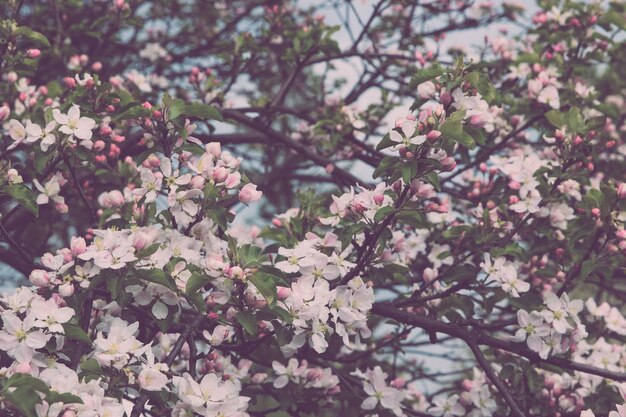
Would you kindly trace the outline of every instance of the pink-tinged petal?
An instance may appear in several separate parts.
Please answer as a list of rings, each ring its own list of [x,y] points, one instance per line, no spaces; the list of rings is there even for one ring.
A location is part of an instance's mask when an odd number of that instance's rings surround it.
[[[378,401],[377,398],[372,396],[373,397],[369,397],[364,400],[361,405],[361,408],[365,410],[370,410],[374,409]]]
[[[73,130],[68,127],[67,125],[64,125],[59,128],[59,131],[67,135],[73,135]]]
[[[78,105],[73,105],[68,111],[67,115],[69,120],[78,121],[80,118],[80,109]]]
[[[47,341],[47,337],[44,333],[40,331],[36,331],[29,334],[25,339],[26,345],[34,349],[36,349],[44,347]]]
[[[163,303],[159,301],[158,301],[153,305],[152,310],[151,310],[155,318],[159,320],[162,320],[168,317],[168,310],[167,306]]]
[[[53,109],[53,110],[52,114],[57,123],[64,125],[66,125],[69,121],[68,116],[62,113],[61,113],[59,109]]]
[[[401,124],[401,128],[404,134],[407,138],[411,138],[415,132],[417,124],[416,122],[412,121],[406,121]]]
[[[393,130],[392,130],[389,132],[390,138],[392,141],[402,143],[404,140],[402,136],[397,131]]]
[[[283,388],[287,385],[289,380],[287,376],[286,375],[282,375],[275,379],[273,384],[274,388],[278,389],[282,389]]]

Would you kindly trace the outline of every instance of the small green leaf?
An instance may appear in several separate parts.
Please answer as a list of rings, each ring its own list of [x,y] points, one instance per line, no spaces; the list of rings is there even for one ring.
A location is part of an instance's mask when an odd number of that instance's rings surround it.
[[[34,194],[29,188],[22,184],[15,184],[4,187],[5,192],[15,199],[18,203],[20,205],[29,211],[37,217],[39,213],[39,208]]]
[[[236,314],[236,318],[246,331],[251,335],[256,335],[257,331],[257,322],[255,316],[251,312],[247,311],[241,311]]]
[[[413,89],[424,82],[431,80],[445,73],[445,69],[438,64],[435,64],[430,67],[419,71],[411,80],[410,84],[410,88]]]
[[[374,217],[374,223],[378,223],[382,221],[391,213],[395,211],[395,208],[392,206],[387,206],[382,208],[377,211]]]
[[[183,114],[187,116],[194,117],[205,120],[208,119],[216,120],[222,122],[224,120],[220,112],[214,107],[206,104],[198,103],[194,103],[192,104],[188,104],[184,106]]]
[[[75,340],[90,346],[92,344],[90,339],[86,332],[83,329],[76,325],[68,323],[64,323],[63,326],[66,337],[71,340]]]
[[[181,99],[176,99],[174,100],[173,100],[169,107],[169,113],[168,111],[169,119],[171,120],[175,119],[182,114],[185,110],[185,104],[183,100]]]
[[[378,144],[376,148],[378,151],[397,145],[397,142],[392,141],[389,134],[386,134]]]
[[[109,291],[111,295],[112,299],[116,299],[119,297],[123,283],[123,277],[117,276],[111,276],[107,281],[107,288]]]
[[[254,285],[265,299],[267,301],[268,305],[272,305],[276,299],[277,291],[276,284],[274,279],[271,275],[261,272],[256,272],[248,278],[250,282]]]
[[[596,266],[596,260],[594,259],[591,259],[584,261],[581,266],[580,274],[580,278],[584,280],[585,279],[590,275],[595,268]]]
[[[11,392],[3,390],[1,395],[7,400],[25,417],[38,417],[36,410],[36,405],[41,402],[39,395],[33,388],[27,387],[21,387]]]
[[[372,178],[376,179],[386,172],[393,164],[397,163],[399,159],[397,157],[389,156],[382,159],[378,166],[374,171],[372,175]]]
[[[29,40],[33,42],[37,43],[45,47],[49,48],[51,45],[48,39],[42,34],[30,28],[25,26],[21,26],[14,31],[13,35],[23,36]]]
[[[173,279],[162,270],[158,269],[153,269],[147,270],[143,269],[139,269],[135,271],[135,276],[143,280],[159,284],[164,286],[174,291],[177,289],[176,285]]]
[[[50,404],[56,403],[71,404],[82,404],[83,402],[81,398],[77,396],[70,393],[60,393],[53,391],[51,391],[46,398],[46,401]]]
[[[439,130],[444,136],[453,140],[458,141],[462,138],[463,134],[463,128],[462,124],[458,121],[452,120],[453,119],[448,119],[441,125]]]
[[[555,127],[559,129],[561,129],[565,124],[565,119],[564,114],[556,110],[551,110],[545,113],[545,115],[546,119]]]
[[[199,290],[199,289],[203,287],[210,282],[211,278],[205,275],[202,275],[198,273],[194,272],[187,281],[185,291],[188,294],[192,294]]]
[[[151,116],[151,111],[141,106],[133,106],[117,116],[117,119],[121,121],[122,120],[142,118]]]

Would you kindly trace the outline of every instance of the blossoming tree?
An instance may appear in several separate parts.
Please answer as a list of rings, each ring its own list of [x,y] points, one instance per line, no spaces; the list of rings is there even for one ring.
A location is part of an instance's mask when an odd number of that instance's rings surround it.
[[[39,1],[5,0],[0,21],[0,119],[3,123],[0,147],[0,262],[31,282],[5,291],[0,298],[0,415],[46,417],[429,416],[626,416],[626,320],[624,316],[626,252],[626,124],[626,16],[624,3],[542,0],[536,5],[478,1],[330,0],[326,2],[149,0]],[[482,28],[491,28],[481,44],[463,49],[447,47],[446,39]]]

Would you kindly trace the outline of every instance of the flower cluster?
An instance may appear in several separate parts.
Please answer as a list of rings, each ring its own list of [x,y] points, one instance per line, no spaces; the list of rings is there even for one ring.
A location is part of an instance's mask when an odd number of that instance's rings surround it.
[[[551,355],[567,352],[576,348],[577,343],[586,337],[587,333],[578,315],[583,309],[583,300],[570,300],[566,292],[560,297],[551,292],[545,292],[544,297],[545,309],[532,311],[518,310],[517,315],[519,327],[513,340],[521,342],[525,341],[530,349],[538,353],[540,357],[544,359]]]

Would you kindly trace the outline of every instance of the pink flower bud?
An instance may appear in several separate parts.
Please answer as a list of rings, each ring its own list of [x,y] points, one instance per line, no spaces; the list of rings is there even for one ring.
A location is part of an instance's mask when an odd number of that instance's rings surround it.
[[[310,381],[315,381],[320,379],[323,375],[323,370],[320,368],[312,368],[307,371],[307,379]]]
[[[399,377],[394,379],[390,382],[390,386],[399,389],[403,389],[406,384],[406,380],[402,378]]]
[[[620,199],[625,198],[626,198],[626,183],[620,183],[617,188],[617,194]]]
[[[291,289],[287,287],[277,287],[277,299],[281,301],[286,299],[291,293]]]
[[[384,195],[382,194],[378,194],[374,196],[373,199],[375,203],[375,204],[380,205],[383,203],[384,199]]]
[[[48,90],[47,86],[40,86],[38,89],[41,95],[47,95],[49,91]]]
[[[440,101],[443,105],[447,107],[451,102],[452,101],[452,97],[450,93],[447,91],[440,93]]]
[[[257,373],[252,376],[251,381],[254,384],[260,384],[264,382],[268,377],[269,376],[265,373]]]
[[[93,145],[93,149],[98,152],[102,151],[103,150],[105,146],[105,142],[101,140],[96,140]]]
[[[29,361],[24,363],[19,363],[14,367],[15,373],[18,373],[31,374],[32,370],[32,368]]]
[[[55,209],[56,209],[58,213],[64,214],[68,212],[69,210],[69,208],[65,202],[60,201],[55,203]]]
[[[10,108],[6,105],[4,105],[0,107],[0,122],[6,120],[10,114],[11,112]]]
[[[471,390],[473,387],[473,381],[472,381],[468,379],[464,379],[462,382],[462,388],[466,391],[471,391]]]
[[[40,56],[41,52],[39,49],[28,49],[26,53],[29,58],[36,58]]]
[[[432,143],[436,142],[441,135],[441,132],[437,130],[431,130],[427,135],[427,140]]]
[[[221,154],[221,144],[218,142],[211,142],[207,144],[206,143],[205,148],[206,152],[217,158],[219,158]]]
[[[438,273],[436,269],[430,268],[425,268],[422,275],[423,280],[428,283],[435,279],[438,275]]]
[[[59,286],[58,293],[63,297],[69,297],[73,295],[75,291],[75,289],[72,283],[70,282],[69,282]]]
[[[74,89],[76,86],[76,81],[74,78],[70,77],[65,77],[63,80],[66,87],[70,89]]]
[[[201,189],[204,187],[205,181],[204,177],[201,176],[201,175],[197,175],[193,177],[192,178],[190,182],[190,186],[195,189]]]
[[[600,215],[600,209],[598,208],[592,208],[591,211],[592,216],[597,217]]]
[[[220,183],[225,181],[229,174],[227,169],[223,167],[218,167],[213,171],[212,176],[213,180],[217,183]]]
[[[451,171],[455,169],[457,164],[455,160],[451,157],[447,157],[443,159],[440,162],[444,171]]]
[[[46,287],[49,285],[51,278],[48,272],[44,270],[39,269],[35,269],[30,273],[29,278],[30,282],[37,287]]]
[[[256,185],[249,183],[244,186],[240,191],[238,197],[239,201],[245,204],[248,204],[255,201],[259,200],[262,196],[262,192],[256,190]]]
[[[74,256],[78,256],[86,251],[86,244],[85,240],[81,237],[72,237],[71,240],[70,249],[71,247],[71,252]]]

